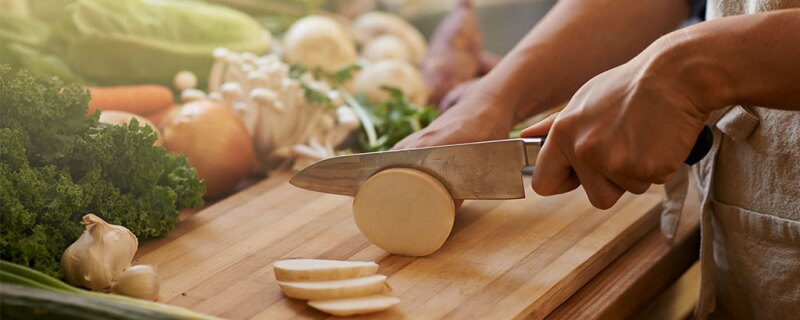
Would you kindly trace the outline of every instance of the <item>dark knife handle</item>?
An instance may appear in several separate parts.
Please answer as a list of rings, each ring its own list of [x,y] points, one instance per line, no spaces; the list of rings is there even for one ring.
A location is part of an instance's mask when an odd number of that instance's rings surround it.
[[[710,150],[713,144],[713,135],[711,130],[708,126],[704,126],[697,138],[695,143],[684,163],[688,165],[694,165],[704,158]],[[543,146],[547,137],[544,136],[539,138],[524,138],[526,145],[528,145],[539,147]],[[528,150],[529,165],[535,163],[535,158],[538,154],[538,150]]]
[[[684,163],[688,165],[693,165],[697,163],[705,157],[710,150],[713,144],[713,135],[711,130],[708,126],[704,126],[697,138],[695,144],[690,152],[690,153]]]

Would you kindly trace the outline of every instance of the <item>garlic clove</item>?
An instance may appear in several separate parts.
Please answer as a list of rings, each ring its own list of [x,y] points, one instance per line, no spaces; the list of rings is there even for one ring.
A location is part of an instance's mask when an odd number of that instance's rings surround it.
[[[147,300],[155,301],[158,297],[160,286],[158,280],[156,271],[154,267],[150,265],[137,265],[130,267],[124,271],[117,282],[112,288],[112,293]]]
[[[65,279],[68,283],[90,289],[94,291],[108,291],[124,270],[131,262],[138,247],[138,241],[135,235],[123,226],[109,224],[94,214],[88,214],[83,217],[82,222],[85,226],[85,231],[75,242],[66,249],[61,258],[61,264],[65,274]]]

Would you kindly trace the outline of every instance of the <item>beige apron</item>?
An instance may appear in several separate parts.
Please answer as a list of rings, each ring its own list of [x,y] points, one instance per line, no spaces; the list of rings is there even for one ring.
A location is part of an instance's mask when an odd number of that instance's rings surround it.
[[[701,224],[701,248],[700,257],[702,278],[700,299],[696,312],[698,316],[725,319],[800,319],[800,111],[787,111],[745,106],[732,106],[713,113],[707,122],[714,130],[714,146],[708,156],[696,167],[699,188],[703,193]],[[799,0],[708,0],[707,20],[733,15],[746,14],[800,6]],[[662,229],[669,238],[674,234],[686,189],[685,179],[678,179],[666,185],[671,201],[667,201],[662,218]]]

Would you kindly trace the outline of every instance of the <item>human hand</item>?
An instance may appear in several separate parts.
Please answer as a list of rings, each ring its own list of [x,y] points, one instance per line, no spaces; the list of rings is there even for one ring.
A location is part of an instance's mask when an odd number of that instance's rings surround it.
[[[500,95],[491,94],[480,88],[480,81],[470,86],[456,104],[443,113],[426,128],[411,135],[396,144],[393,149],[403,149],[452,144],[465,143],[507,138],[512,126],[513,113],[510,108],[510,104]]]
[[[533,190],[542,195],[552,195],[567,192],[582,185],[591,203],[596,207],[603,209],[611,208],[626,191],[638,194],[645,192],[652,183],[660,184],[669,180],[686,158],[693,146],[709,113],[697,103],[699,92],[681,84],[678,76],[671,74],[669,64],[654,63],[646,57],[638,57],[632,61],[599,75],[588,82],[575,94],[564,110],[524,130],[520,135],[526,137],[547,135],[547,140],[538,157],[532,181]]]

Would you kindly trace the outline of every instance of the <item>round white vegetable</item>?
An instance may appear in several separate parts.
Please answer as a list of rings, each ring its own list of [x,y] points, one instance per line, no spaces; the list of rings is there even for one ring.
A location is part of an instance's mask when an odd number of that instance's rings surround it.
[[[315,281],[338,280],[362,277],[375,274],[379,267],[375,262],[354,261],[322,260],[320,259],[293,259],[277,261],[273,265],[277,281]]]
[[[423,105],[427,100],[429,92],[428,88],[420,71],[408,62],[400,60],[383,60],[365,66],[361,72],[355,78],[352,85],[355,92],[362,92],[366,94],[369,99],[376,103],[385,100],[389,98],[389,94],[380,87],[384,86],[389,86],[402,90],[408,100],[417,105]]]
[[[312,282],[279,282],[279,285],[285,294],[292,298],[306,300],[324,300],[348,298],[378,294],[384,291],[387,287],[385,282],[387,277],[384,275],[374,275],[370,276],[343,280]]]
[[[326,313],[337,316],[348,316],[376,312],[388,309],[399,303],[399,298],[386,295],[374,295],[362,297],[331,300],[308,301],[309,306]]]
[[[362,52],[362,56],[368,60],[372,61],[387,60],[400,60],[412,62],[411,55],[407,46],[398,37],[391,35],[382,35],[374,39],[363,46]]]
[[[370,42],[376,37],[387,34],[393,35],[400,39],[407,47],[410,53],[411,62],[415,64],[420,64],[425,56],[427,48],[424,36],[412,25],[400,17],[391,13],[372,11],[359,16],[353,23],[353,28],[360,44],[364,45]]]
[[[326,71],[333,72],[346,65],[355,63],[357,57],[355,44],[353,40],[336,20],[322,16],[307,16],[294,23],[286,33],[284,39],[283,55],[287,62],[301,64],[311,68],[319,67]]]
[[[359,229],[373,244],[393,254],[409,256],[426,256],[438,250],[444,243],[451,231],[454,223],[455,207],[453,200],[448,191],[436,178],[417,170],[402,168],[392,168],[380,172],[369,178],[361,187],[355,197],[353,208],[355,221]]]

